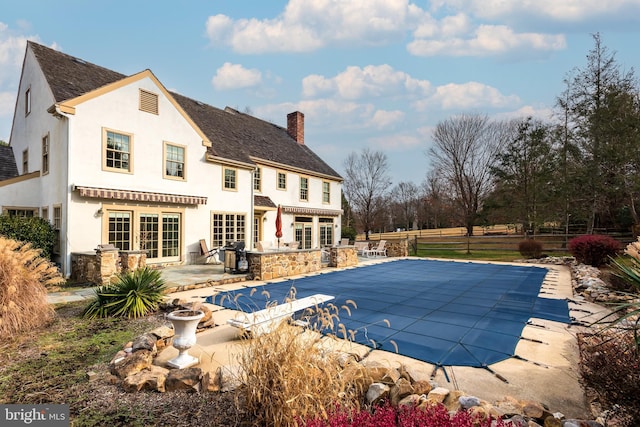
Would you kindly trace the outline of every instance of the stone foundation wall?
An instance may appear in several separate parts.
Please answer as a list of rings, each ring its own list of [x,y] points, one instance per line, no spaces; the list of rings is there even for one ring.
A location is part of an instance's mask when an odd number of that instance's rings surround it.
[[[86,282],[98,285],[105,285],[110,283],[116,278],[118,274],[124,271],[132,271],[146,267],[146,251],[120,251],[117,249],[96,249],[95,253],[71,253],[71,279],[80,283]]]
[[[266,280],[315,272],[321,270],[321,252],[318,248],[314,250],[274,251],[270,252],[248,252],[247,255],[249,266],[249,275],[255,280]]]
[[[357,265],[358,263],[357,251],[355,247],[351,246],[340,246],[330,248],[330,254],[329,267],[345,267]]]

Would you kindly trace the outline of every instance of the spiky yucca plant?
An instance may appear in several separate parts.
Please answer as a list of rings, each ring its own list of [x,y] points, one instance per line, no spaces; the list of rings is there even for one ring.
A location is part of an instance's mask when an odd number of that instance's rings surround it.
[[[95,297],[85,309],[83,314],[85,318],[114,317],[121,317],[138,318],[156,310],[163,297],[164,287],[164,282],[159,271],[146,267],[132,272],[121,273],[115,283],[98,287],[95,291]]]
[[[613,274],[622,280],[636,291],[628,294],[632,297],[629,302],[617,303],[613,312],[598,322],[612,326],[622,326],[627,329],[630,329],[634,336],[636,347],[640,349],[640,260],[634,256],[620,257],[610,258],[610,264],[613,270]]]
[[[32,247],[29,243],[20,242],[0,236],[0,336],[9,337],[16,333],[38,327],[47,323],[53,316],[54,312],[53,308],[47,301],[47,287],[57,285],[64,281],[57,268],[46,259],[40,256],[41,251]]]

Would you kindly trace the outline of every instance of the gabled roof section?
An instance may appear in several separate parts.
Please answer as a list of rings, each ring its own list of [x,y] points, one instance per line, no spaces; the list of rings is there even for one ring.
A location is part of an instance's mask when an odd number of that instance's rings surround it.
[[[8,179],[13,178],[19,175],[13,152],[12,147],[8,146],[0,145],[0,181]]]
[[[60,102],[78,97],[92,91],[125,78],[125,75],[91,63],[28,40],[28,46],[33,52],[39,64],[50,87],[56,102]]]
[[[55,98],[56,105],[61,111],[71,114],[75,114],[75,106],[110,91],[144,78],[150,78],[203,139],[203,144],[208,146],[209,142],[205,136],[152,72],[148,69],[130,76],[125,75],[91,63],[30,41],[29,46],[35,55]]]
[[[207,148],[207,153],[210,158],[250,164],[261,163],[296,169],[303,173],[313,173],[336,179],[342,179],[340,175],[304,144],[299,144],[288,134],[286,129],[274,124],[237,111],[228,107],[224,110],[219,109],[176,93],[171,93],[174,97],[196,124],[207,136],[211,142],[211,146]]]
[[[149,69],[130,77],[30,41],[27,45],[33,52],[42,70],[54,96],[57,108],[68,114],[74,114],[75,106],[89,99],[142,78],[148,77],[154,80],[159,87],[203,139],[203,144],[207,146],[207,154],[210,159],[235,163],[252,168],[257,162],[341,180],[341,176],[305,145],[295,141],[284,128],[229,108],[222,110],[173,92],[168,92]]]

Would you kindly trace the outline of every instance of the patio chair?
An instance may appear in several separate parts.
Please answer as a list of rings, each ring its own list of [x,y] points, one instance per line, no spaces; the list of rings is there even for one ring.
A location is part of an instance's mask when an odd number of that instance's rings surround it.
[[[385,249],[386,244],[386,240],[381,240],[378,242],[378,246],[369,250],[368,253],[372,254],[375,256],[382,256],[386,257],[387,256],[386,247]]]
[[[367,241],[357,241],[353,243],[357,251],[357,254],[361,256],[368,256],[369,250],[369,242]]]
[[[213,258],[216,264],[219,264],[220,262],[218,258],[219,253],[219,249],[217,248],[209,250],[206,243],[205,239],[201,239],[199,240],[200,246],[200,252],[201,250],[200,256],[205,258],[205,263],[208,263],[211,258]]]
[[[340,242],[340,246],[348,246],[349,244],[349,238],[342,238]]]

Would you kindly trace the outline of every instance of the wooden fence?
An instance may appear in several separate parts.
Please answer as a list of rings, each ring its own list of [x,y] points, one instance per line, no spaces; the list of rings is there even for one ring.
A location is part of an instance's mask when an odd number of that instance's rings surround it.
[[[497,226],[492,228],[484,227],[477,227],[473,236],[466,236],[466,229],[462,227],[458,228],[427,230],[417,230],[401,232],[370,234],[370,240],[393,240],[405,238],[409,241],[410,254],[441,251],[460,251],[471,252],[486,251],[517,252],[519,243],[527,237],[521,234],[515,234],[515,230],[503,225],[501,229]],[[582,234],[557,234],[541,234],[530,237],[542,243],[543,253],[567,253],[567,243],[573,238]],[[621,242],[623,247],[636,239],[631,232],[625,233],[605,233]],[[359,236],[358,240],[362,240],[365,236]]]

